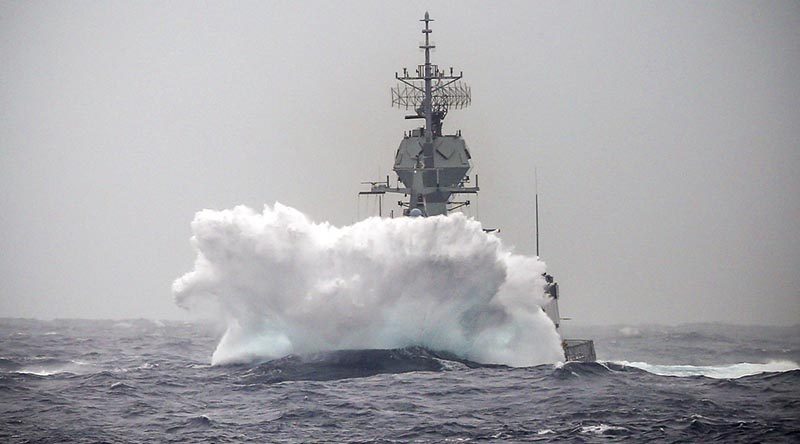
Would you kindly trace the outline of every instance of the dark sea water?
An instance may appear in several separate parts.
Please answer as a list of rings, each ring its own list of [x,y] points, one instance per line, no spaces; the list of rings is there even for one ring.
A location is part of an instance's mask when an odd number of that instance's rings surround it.
[[[570,336],[594,337],[600,363],[573,363],[521,368],[481,365],[420,348],[350,351],[285,358],[267,363],[211,367],[209,361],[221,333],[208,325],[174,322],[1,319],[0,328],[0,442],[531,442],[800,442],[800,331],[800,327],[740,327],[704,324],[675,327],[573,328]]]

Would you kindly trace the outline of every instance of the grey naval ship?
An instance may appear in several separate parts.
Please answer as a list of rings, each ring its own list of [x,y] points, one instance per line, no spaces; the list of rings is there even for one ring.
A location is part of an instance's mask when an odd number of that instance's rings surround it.
[[[443,121],[449,110],[467,107],[471,102],[471,91],[469,86],[462,82],[463,72],[455,73],[453,68],[443,69],[431,62],[431,50],[436,47],[430,41],[432,19],[426,11],[423,20],[424,43],[418,47],[424,51],[424,64],[419,65],[412,71],[405,67],[401,73],[395,73],[396,86],[391,89],[392,106],[412,112],[404,118],[424,120],[424,125],[405,133],[396,152],[393,170],[397,176],[397,186],[391,186],[388,175],[385,181],[363,182],[372,186],[370,190],[358,193],[362,195],[378,195],[380,205],[383,195],[390,193],[403,195],[407,200],[398,201],[404,217],[424,217],[445,215],[454,210],[470,205],[470,201],[457,196],[479,193],[478,175],[471,181],[469,174],[471,166],[471,154],[459,130],[454,134],[442,134]],[[577,339],[562,339],[565,361],[596,361],[593,340]],[[562,319],[559,314],[558,303],[559,297],[558,284],[550,274],[545,274],[545,291],[550,301],[542,308],[559,330]],[[536,199],[537,253],[538,257],[538,194]],[[484,229],[488,232],[497,230]]]

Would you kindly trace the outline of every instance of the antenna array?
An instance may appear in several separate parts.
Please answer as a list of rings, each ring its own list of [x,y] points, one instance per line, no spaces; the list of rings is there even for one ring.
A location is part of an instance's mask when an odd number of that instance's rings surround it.
[[[417,116],[406,116],[406,118],[425,118],[427,131],[425,143],[429,145],[427,151],[432,151],[432,136],[436,133],[440,133],[442,121],[450,108],[457,109],[463,108],[469,105],[471,101],[471,92],[469,87],[460,81],[464,73],[455,73],[451,66],[448,72],[439,69],[438,65],[431,63],[430,51],[436,47],[430,40],[431,31],[429,24],[432,20],[427,12],[421,21],[426,24],[422,32],[425,37],[424,43],[419,46],[425,53],[425,63],[417,66],[415,73],[410,73],[408,69],[404,67],[402,75],[395,73],[395,79],[399,81],[396,87],[392,87],[392,105],[402,109],[413,108]],[[427,154],[432,157],[432,152]]]
[[[440,80],[434,82],[432,90],[432,112],[445,112],[449,109],[461,109],[471,105],[471,88],[463,82],[459,81],[453,82],[447,82]],[[392,105],[402,109],[407,109],[411,108],[416,110],[422,106],[425,95],[423,82],[419,81],[410,81],[409,83],[399,84],[391,88],[392,98]]]

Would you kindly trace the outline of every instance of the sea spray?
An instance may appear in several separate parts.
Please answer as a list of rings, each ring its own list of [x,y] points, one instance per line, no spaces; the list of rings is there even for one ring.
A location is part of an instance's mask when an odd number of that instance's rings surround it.
[[[224,321],[227,328],[212,357],[213,364],[262,360],[327,350],[390,348],[420,346],[453,353],[476,362],[526,366],[562,360],[559,335],[540,307],[545,301],[543,273],[546,266],[537,259],[511,253],[495,235],[484,233],[480,223],[461,214],[423,218],[370,218],[341,228],[325,223],[315,223],[295,209],[277,203],[260,214],[243,205],[224,211],[201,210],[192,223],[192,243],[198,254],[193,270],[173,282],[173,290],[178,306]]]

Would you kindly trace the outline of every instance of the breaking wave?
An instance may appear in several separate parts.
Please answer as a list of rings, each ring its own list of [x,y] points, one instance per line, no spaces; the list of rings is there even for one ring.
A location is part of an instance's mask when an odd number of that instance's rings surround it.
[[[540,308],[546,301],[543,289],[545,264],[535,258],[514,254],[495,236],[484,232],[479,223],[460,214],[423,218],[370,218],[342,228],[314,222],[295,209],[277,203],[260,214],[245,206],[223,211],[204,210],[197,213],[192,224],[192,243],[198,254],[193,270],[173,282],[173,290],[178,306],[225,322],[226,330],[213,355],[213,364],[258,361],[329,350],[362,349],[394,349],[415,346],[452,353],[471,361],[519,366],[528,366],[562,360],[560,340],[553,324]]]
[[[89,363],[75,360],[64,360],[53,358],[41,358],[37,357],[27,359],[15,360],[4,358],[0,358],[0,372],[6,372],[39,376],[49,376],[61,374],[81,374],[90,373],[94,366]]]
[[[741,363],[725,365],[709,366],[679,365],[661,365],[649,364],[645,362],[634,362],[620,361],[614,363],[623,366],[634,367],[657,375],[668,376],[688,377],[693,376],[703,376],[716,379],[733,379],[765,373],[786,372],[800,369],[798,363],[790,361],[772,361],[765,363]]]

